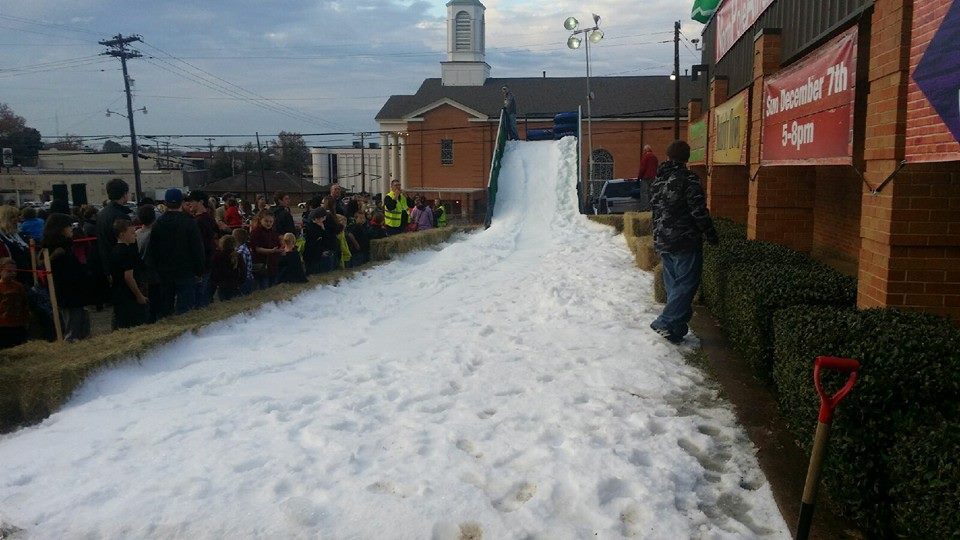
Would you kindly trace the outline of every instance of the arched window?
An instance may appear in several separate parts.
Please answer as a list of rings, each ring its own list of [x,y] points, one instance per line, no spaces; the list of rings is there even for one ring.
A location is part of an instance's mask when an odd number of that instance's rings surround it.
[[[614,178],[614,160],[612,154],[603,149],[597,149],[593,151],[593,171],[592,178],[595,180],[609,180]]]
[[[455,22],[455,51],[470,51],[472,46],[471,41],[471,22],[470,15],[465,11],[461,11],[456,15]]]

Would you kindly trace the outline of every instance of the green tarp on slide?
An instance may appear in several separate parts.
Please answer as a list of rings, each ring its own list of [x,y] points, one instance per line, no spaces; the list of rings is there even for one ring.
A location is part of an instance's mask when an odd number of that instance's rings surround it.
[[[691,17],[694,20],[703,23],[707,23],[714,13],[722,0],[695,0],[692,10]]]

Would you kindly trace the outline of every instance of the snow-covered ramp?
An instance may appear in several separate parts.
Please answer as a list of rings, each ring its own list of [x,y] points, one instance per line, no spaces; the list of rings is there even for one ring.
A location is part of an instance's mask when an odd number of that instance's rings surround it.
[[[497,208],[491,228],[435,251],[412,254],[335,287],[322,287],[290,302],[227,321],[165,347],[139,362],[105,372],[89,381],[66,407],[43,424],[0,438],[0,520],[35,538],[259,537],[350,538],[514,538],[667,538],[786,537],[787,531],[745,435],[706,377],[646,327],[657,307],[650,304],[651,278],[636,271],[622,238],[576,214],[576,141],[509,144],[504,157]]]

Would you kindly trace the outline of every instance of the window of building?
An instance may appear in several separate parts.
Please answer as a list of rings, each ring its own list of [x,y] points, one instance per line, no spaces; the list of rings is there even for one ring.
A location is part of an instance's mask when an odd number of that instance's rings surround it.
[[[614,160],[612,154],[603,149],[595,149],[592,154],[593,160],[593,171],[592,178],[595,180],[608,180],[614,178]]]
[[[457,14],[455,21],[455,51],[471,51],[471,22],[469,14],[466,11],[462,11]]]
[[[441,142],[441,148],[440,152],[441,162],[442,165],[453,165],[454,161],[453,139],[442,139]]]

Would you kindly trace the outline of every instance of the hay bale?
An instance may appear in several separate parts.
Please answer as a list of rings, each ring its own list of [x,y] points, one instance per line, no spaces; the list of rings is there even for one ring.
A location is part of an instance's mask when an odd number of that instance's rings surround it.
[[[652,236],[644,236],[635,239],[636,247],[635,255],[638,267],[646,271],[650,271],[654,269],[656,265],[660,263],[660,258],[655,250]]]
[[[624,220],[622,215],[610,214],[604,215],[588,215],[587,218],[594,222],[613,227],[618,234],[623,232],[624,228]]]
[[[642,237],[652,234],[652,212],[628,212],[623,215],[623,232],[626,237]]]
[[[405,233],[371,241],[371,261],[386,261],[394,256],[423,249],[427,247],[445,242],[456,233],[464,230],[456,227],[444,227],[409,233]]]
[[[656,265],[653,271],[654,273],[654,301],[658,303],[666,303],[667,299],[666,291],[663,279],[663,268],[662,263]]]

